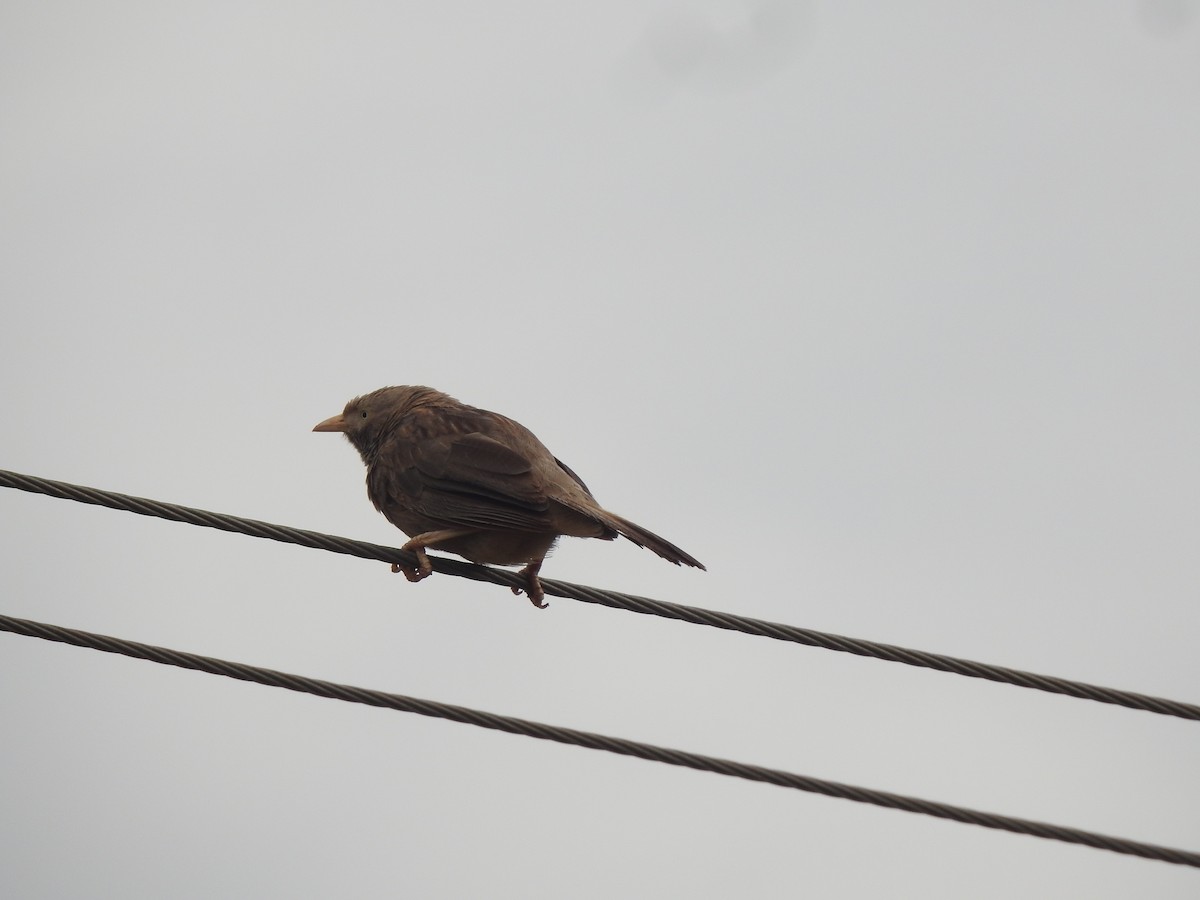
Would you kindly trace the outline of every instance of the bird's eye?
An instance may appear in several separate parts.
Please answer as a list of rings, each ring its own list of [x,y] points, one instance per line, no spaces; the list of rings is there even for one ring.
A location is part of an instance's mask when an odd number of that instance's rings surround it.
[[[367,418],[368,414],[366,410],[361,411],[361,418]]]

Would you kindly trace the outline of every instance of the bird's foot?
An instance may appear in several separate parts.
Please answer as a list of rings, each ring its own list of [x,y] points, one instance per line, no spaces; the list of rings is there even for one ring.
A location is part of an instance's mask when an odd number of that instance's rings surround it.
[[[432,565],[426,553],[423,545],[416,544],[412,541],[408,541],[401,549],[414,553],[417,558],[417,567],[407,566],[396,563],[391,564],[391,572],[396,573],[403,573],[408,581],[415,583],[431,575],[433,570]]]
[[[529,564],[517,574],[526,578],[526,586],[524,590],[533,605],[540,609],[548,608],[548,604],[544,602],[544,593],[538,575],[541,565],[541,560]],[[510,588],[514,594],[519,596],[523,591],[519,586]]]

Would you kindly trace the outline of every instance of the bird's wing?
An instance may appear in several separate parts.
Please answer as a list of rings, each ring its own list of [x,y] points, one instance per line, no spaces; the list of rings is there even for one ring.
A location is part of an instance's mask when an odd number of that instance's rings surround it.
[[[417,512],[448,527],[504,528],[534,531],[552,530],[547,497],[533,465],[523,454],[480,432],[432,434],[417,440],[398,442],[379,460],[382,478],[389,493]]]
[[[592,495],[586,484],[583,481],[569,466],[556,457],[554,461],[560,469],[568,475],[589,498],[592,498]]]

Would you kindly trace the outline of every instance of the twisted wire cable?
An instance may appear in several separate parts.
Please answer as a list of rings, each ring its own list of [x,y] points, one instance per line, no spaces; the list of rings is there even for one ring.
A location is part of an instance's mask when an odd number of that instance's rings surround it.
[[[1009,668],[956,657],[803,628],[728,613],[595,588],[551,579],[540,579],[547,594],[614,608],[878,659],[1186,719],[1200,721],[1200,705]],[[412,567],[416,556],[403,550],[332,535],[223,514],[0,470],[0,486],[231,532]],[[524,589],[526,583],[516,573],[431,555],[432,568],[439,573]]]
[[[1200,853],[1140,842],[1069,827],[990,813],[919,798],[824,780],[780,770],[605,735],[541,723],[460,706],[332,682],[39,622],[0,615],[0,631],[44,639],[333,699],[413,713],[544,740],[573,745],[874,805],[1051,840],[1056,840],[1200,869]]]

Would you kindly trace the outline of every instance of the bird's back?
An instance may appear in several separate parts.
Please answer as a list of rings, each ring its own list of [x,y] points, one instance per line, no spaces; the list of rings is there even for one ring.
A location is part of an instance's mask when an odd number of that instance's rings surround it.
[[[419,405],[398,415],[381,443],[368,471],[368,490],[374,505],[404,530],[457,527],[516,530],[590,537],[616,537],[616,533],[592,512],[599,508],[581,479],[560,463],[531,431],[509,417],[453,401],[443,395],[436,404]]]

